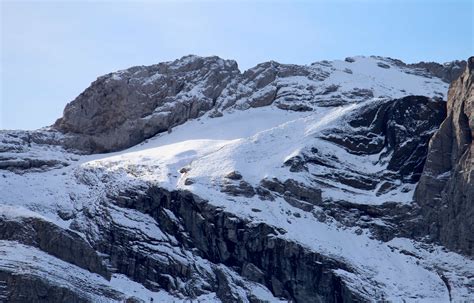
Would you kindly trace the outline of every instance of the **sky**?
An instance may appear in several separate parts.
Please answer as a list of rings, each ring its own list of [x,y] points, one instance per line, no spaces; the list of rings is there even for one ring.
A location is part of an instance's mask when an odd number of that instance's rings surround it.
[[[474,9],[472,0],[397,0],[257,1],[119,1],[106,0],[96,1],[42,1],[0,0],[0,44],[0,129],[34,129],[50,125],[61,116],[65,105],[76,97],[100,75],[138,65],[148,65],[176,59],[189,54],[204,56],[213,55],[236,60],[243,71],[264,61],[274,60],[283,63],[308,64],[316,61],[339,59],[356,55],[376,55],[397,58],[409,63],[424,61],[446,62],[474,55],[473,21]]]

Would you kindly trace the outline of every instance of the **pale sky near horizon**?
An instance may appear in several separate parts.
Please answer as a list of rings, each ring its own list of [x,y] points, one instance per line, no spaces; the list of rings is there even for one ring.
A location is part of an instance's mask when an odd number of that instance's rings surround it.
[[[409,63],[421,61],[445,62],[474,56],[473,27],[473,0],[408,0],[264,1],[40,1],[22,1],[0,0],[1,25],[0,98],[0,129],[34,129],[51,124],[62,115],[62,109],[99,76],[117,70],[137,65],[148,65],[171,60],[190,54],[205,56],[214,55],[237,61],[242,71],[262,62],[272,60],[284,63],[306,64],[326,59],[340,59],[355,55],[376,55],[397,58]]]

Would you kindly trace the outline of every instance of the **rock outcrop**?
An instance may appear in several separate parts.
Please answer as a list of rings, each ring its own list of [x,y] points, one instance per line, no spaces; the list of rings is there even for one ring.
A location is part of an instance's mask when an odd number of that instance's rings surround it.
[[[60,259],[85,269],[91,272],[99,274],[110,280],[110,274],[95,250],[82,238],[77,234],[69,230],[65,230],[52,223],[39,218],[33,218],[29,217],[21,218],[10,218],[0,216],[0,240],[15,241],[27,245],[35,247]]]
[[[471,57],[463,74],[451,84],[448,96],[448,114],[440,128],[434,135],[430,142],[427,160],[415,196],[416,200],[422,208],[427,230],[433,239],[439,241],[449,248],[460,251],[470,256],[474,255],[474,175],[473,170],[474,164],[472,139],[474,131],[474,57]]]
[[[333,271],[340,269],[353,273],[351,268],[335,259],[310,251],[297,243],[280,238],[286,232],[263,223],[257,224],[240,218],[188,192],[179,191],[169,192],[161,188],[150,188],[143,194],[121,193],[120,197],[110,197],[112,202],[122,207],[134,209],[152,216],[170,236],[175,237],[182,248],[193,251],[203,258],[215,264],[223,264],[235,270],[245,278],[267,286],[275,296],[296,302],[343,302],[366,301],[367,298],[352,290]],[[190,292],[195,295],[203,290],[202,284],[194,285],[202,289],[194,289],[188,286],[185,290],[178,288],[197,275],[195,265],[185,269],[182,265],[171,262],[167,267],[149,264],[153,259],[146,255],[138,258],[120,233],[116,233],[113,239],[106,239],[108,249],[103,252],[110,256],[113,261],[112,265],[120,271],[124,271],[135,280],[142,283],[154,282],[169,291]],[[215,276],[202,277],[208,283],[206,291],[218,291],[220,281],[218,271]],[[218,297],[224,302],[253,302],[251,297],[235,298],[229,297],[227,292]],[[136,259],[134,263],[129,262]],[[171,218],[169,212],[173,214]]]
[[[417,68],[425,69],[434,76],[443,79],[445,82],[450,83],[454,81],[462,74],[465,69],[466,65],[466,61],[455,60],[455,61],[445,63],[441,64],[434,62],[422,62],[411,64],[409,66]]]
[[[189,119],[198,117],[215,106],[216,99],[227,85],[235,76],[240,74],[235,61],[221,59],[217,57],[204,58],[193,56],[189,56],[176,61],[149,66],[140,66],[113,73],[100,77],[73,101],[66,106],[63,116],[55,123],[54,127],[62,131],[74,135],[66,142],[66,146],[90,152],[104,152],[121,149],[134,145],[160,132],[166,131],[177,125],[181,124]]]

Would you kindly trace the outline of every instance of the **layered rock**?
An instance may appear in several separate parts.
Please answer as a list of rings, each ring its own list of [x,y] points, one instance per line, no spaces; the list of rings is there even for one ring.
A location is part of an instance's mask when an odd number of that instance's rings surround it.
[[[472,139],[474,131],[474,57],[471,57],[463,74],[451,84],[448,96],[448,116],[430,141],[428,156],[424,170],[416,191],[415,198],[422,208],[426,222],[426,228],[433,239],[438,240],[449,248],[460,251],[471,256],[474,254],[474,221],[473,148]]]
[[[0,217],[0,240],[15,241],[27,245],[35,247],[60,259],[85,269],[91,272],[99,274],[110,280],[110,274],[101,259],[88,243],[77,234],[69,230],[65,230],[52,223],[39,218],[30,217],[16,218]]]
[[[111,202],[125,208],[131,208],[150,215],[158,222],[164,231],[177,239],[180,246],[215,264],[222,264],[234,269],[245,278],[268,287],[275,296],[298,302],[344,302],[365,301],[367,298],[349,288],[342,279],[333,272],[339,269],[354,272],[349,266],[337,260],[311,251],[298,244],[278,237],[286,232],[265,224],[257,224],[240,218],[188,192],[177,191],[169,192],[161,188],[148,188],[145,194],[123,193],[118,197],[111,197]],[[185,269],[179,263],[166,267],[146,263],[153,259],[145,255],[137,259],[138,263],[130,264],[129,260],[134,259],[132,249],[118,238],[114,239],[105,239],[109,248],[103,252],[111,256],[112,266],[120,270],[133,271],[126,273],[136,280],[146,284],[146,280],[153,281],[169,291],[177,291],[194,296],[204,291],[215,291],[223,302],[243,302],[247,299],[253,302],[251,291],[247,297],[228,298],[226,293],[219,295],[219,285],[222,281],[218,269],[215,273],[215,277],[203,275],[202,280],[207,281],[205,289],[202,284],[194,285],[201,288],[187,287],[181,290],[178,281],[182,280],[181,284],[197,278],[196,265]],[[137,275],[134,271],[140,271],[144,264],[148,265],[147,270],[148,276]]]

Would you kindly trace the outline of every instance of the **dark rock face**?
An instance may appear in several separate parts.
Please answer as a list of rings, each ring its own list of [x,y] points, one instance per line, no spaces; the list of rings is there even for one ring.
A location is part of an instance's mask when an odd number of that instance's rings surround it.
[[[390,101],[383,101],[367,106],[348,119],[348,129],[330,129],[323,134],[322,138],[335,143],[343,147],[350,153],[358,155],[371,155],[381,153],[379,161],[388,161],[388,175],[382,178],[394,178],[411,183],[416,183],[420,177],[426,157],[429,139],[446,115],[445,103],[421,96],[409,96],[404,98]],[[356,188],[367,189],[374,189],[378,182],[369,176],[355,179],[350,177],[350,172],[346,172],[347,176],[340,174],[338,181]],[[318,157],[318,150],[312,155],[308,155],[306,161],[318,165],[328,165],[328,159],[322,159]]]
[[[111,198],[120,207],[131,208],[150,215],[157,221],[162,229],[177,239],[182,248],[193,251],[203,258],[215,264],[223,264],[229,266],[248,279],[264,284],[277,296],[286,298],[295,302],[350,302],[367,300],[349,289],[341,279],[332,272],[337,268],[352,272],[351,268],[341,262],[308,250],[300,245],[278,237],[284,232],[262,223],[253,224],[210,204],[190,193],[181,191],[169,192],[160,188],[150,188],[145,195],[134,194],[132,199],[124,198],[127,194],[121,198]],[[160,266],[145,253],[138,256],[123,238],[125,234],[115,231],[98,246],[98,250],[110,255],[111,266],[149,287],[154,283],[172,292],[178,288],[179,283],[175,283],[173,279],[179,278],[185,281],[196,275],[195,269],[171,262],[167,267]],[[199,284],[200,290],[215,291],[223,302],[242,302],[234,297],[229,297],[229,290],[223,292],[222,284],[227,278],[216,269],[214,277],[203,278],[209,282],[207,290]],[[196,295],[198,288],[188,287],[183,291],[189,295]],[[171,211],[178,220],[171,220],[166,210]],[[169,277],[165,282],[162,277]]]
[[[315,205],[321,204],[322,200],[321,194],[321,190],[317,188],[308,187],[292,179],[289,179],[284,182],[282,182],[277,179],[273,178],[274,179],[264,179],[259,183],[264,190],[260,189],[260,195],[265,199],[272,197],[270,192],[280,195],[284,198],[286,202],[297,208],[299,208],[305,211],[311,211]]]
[[[54,224],[38,218],[25,218],[18,220],[3,218],[0,215],[0,240],[16,241],[20,243],[35,247],[60,259],[95,273],[97,273],[110,280],[110,274],[106,267],[96,252],[87,242],[74,232],[68,230],[64,230]]]
[[[428,157],[414,197],[421,207],[427,223],[427,230],[433,239],[437,240],[452,249],[460,251],[468,255],[474,255],[474,200],[473,147],[472,140],[474,129],[474,57],[470,57],[466,69],[459,79],[452,83],[449,90],[448,101],[448,115],[430,142]]]
[[[33,302],[44,303],[57,302],[86,303],[91,302],[88,298],[83,296],[64,286],[53,285],[49,284],[47,280],[42,279],[38,277],[34,277],[25,275],[17,275],[6,272],[0,271],[0,288],[6,288],[3,292],[0,289],[0,299],[6,299],[6,302],[16,303]]]

